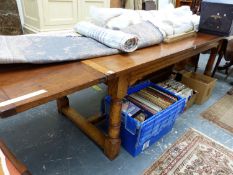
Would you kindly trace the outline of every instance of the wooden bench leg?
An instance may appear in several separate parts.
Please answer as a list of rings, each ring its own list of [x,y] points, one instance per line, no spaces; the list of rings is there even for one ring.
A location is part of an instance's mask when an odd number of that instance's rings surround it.
[[[217,48],[213,48],[212,50],[211,48],[211,53],[205,69],[204,74],[210,76],[211,76],[213,67],[217,53]]]
[[[223,55],[221,52],[218,58],[217,62],[214,68],[213,72],[211,76],[214,77],[218,67],[219,67],[220,64],[223,57]]]
[[[31,174],[25,165],[21,163],[9,149],[4,143],[4,142],[0,140],[0,151],[2,152],[6,159],[5,162],[6,160],[6,167],[8,170],[10,174],[11,175],[15,174],[20,175],[31,175]],[[0,174],[2,175],[3,172],[0,171]],[[1,168],[2,168],[3,164],[2,166],[0,162]]]
[[[229,40],[223,40],[220,46],[219,47],[219,52],[218,50],[219,55],[218,59],[214,68],[212,75],[213,78],[215,74],[217,70],[217,68],[218,68],[223,57],[227,47],[228,41]]]
[[[223,48],[224,49],[225,46],[226,48],[226,42],[227,42],[226,40],[222,40],[217,47],[211,49],[211,51],[210,56],[205,69],[204,74],[210,76],[214,75],[212,73],[213,66],[216,58],[216,56],[219,52],[220,55]]]
[[[121,77],[110,81],[108,81],[108,92],[111,97],[111,106],[110,111],[109,126],[108,135],[105,141],[104,150],[104,152],[108,158],[112,160],[113,159],[119,154],[121,142],[120,137],[121,118],[121,114],[122,100],[125,96],[127,92],[128,84],[127,78],[125,77]]]

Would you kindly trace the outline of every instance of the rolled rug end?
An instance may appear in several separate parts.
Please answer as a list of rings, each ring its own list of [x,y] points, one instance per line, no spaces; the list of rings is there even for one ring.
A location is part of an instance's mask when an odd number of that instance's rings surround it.
[[[99,42],[109,47],[114,48],[120,50],[124,52],[131,52],[135,51],[138,47],[138,37],[135,35],[122,32],[123,31],[107,29],[102,27],[97,26],[89,22],[82,21],[84,22],[79,22],[75,27],[75,31],[87,37],[94,39]]]
[[[135,36],[133,34],[131,38],[126,38],[124,42],[122,42],[123,44],[121,48],[119,49],[124,52],[128,52],[129,53],[134,51],[137,50],[138,46],[139,39]]]

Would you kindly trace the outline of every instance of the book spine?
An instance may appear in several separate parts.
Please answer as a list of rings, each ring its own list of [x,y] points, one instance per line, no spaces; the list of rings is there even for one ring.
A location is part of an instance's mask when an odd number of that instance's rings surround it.
[[[165,100],[160,97],[155,96],[146,91],[143,90],[137,93],[142,96],[142,97],[155,104],[163,108],[164,109],[171,105],[171,103]]]

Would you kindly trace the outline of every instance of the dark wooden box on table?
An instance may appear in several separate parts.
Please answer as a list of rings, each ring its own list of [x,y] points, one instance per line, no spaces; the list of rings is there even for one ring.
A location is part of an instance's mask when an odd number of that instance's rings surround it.
[[[218,35],[223,36],[228,36],[233,35],[233,0],[204,0],[201,5],[201,15],[200,24],[199,28],[201,32]]]

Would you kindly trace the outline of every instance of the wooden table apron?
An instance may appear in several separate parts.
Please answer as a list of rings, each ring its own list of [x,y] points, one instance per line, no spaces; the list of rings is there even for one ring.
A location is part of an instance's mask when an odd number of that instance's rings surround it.
[[[103,149],[107,157],[112,160],[119,154],[121,142],[120,137],[121,113],[121,106],[122,100],[126,94],[129,86],[133,84],[138,80],[147,75],[158,70],[171,65],[207,50],[211,49],[212,53],[206,69],[206,74],[210,74],[219,44],[221,44],[222,38],[215,36],[203,34],[198,34],[197,36],[173,43],[169,44],[163,44],[135,51],[134,53],[129,54],[115,55],[91,59],[80,62],[74,62],[54,65],[38,66],[33,65],[19,66],[0,66],[0,117],[6,117],[11,116],[24,111],[53,100],[57,100],[58,113],[61,113],[71,120],[88,136],[98,145]],[[101,82],[108,84],[108,93],[112,98],[110,110],[109,127],[107,135],[94,126],[102,118],[94,117],[87,120],[83,117],[69,105],[68,95]],[[2,102],[11,100],[28,93],[28,92],[41,90],[45,89],[46,93],[20,101],[3,106],[1,106]]]

